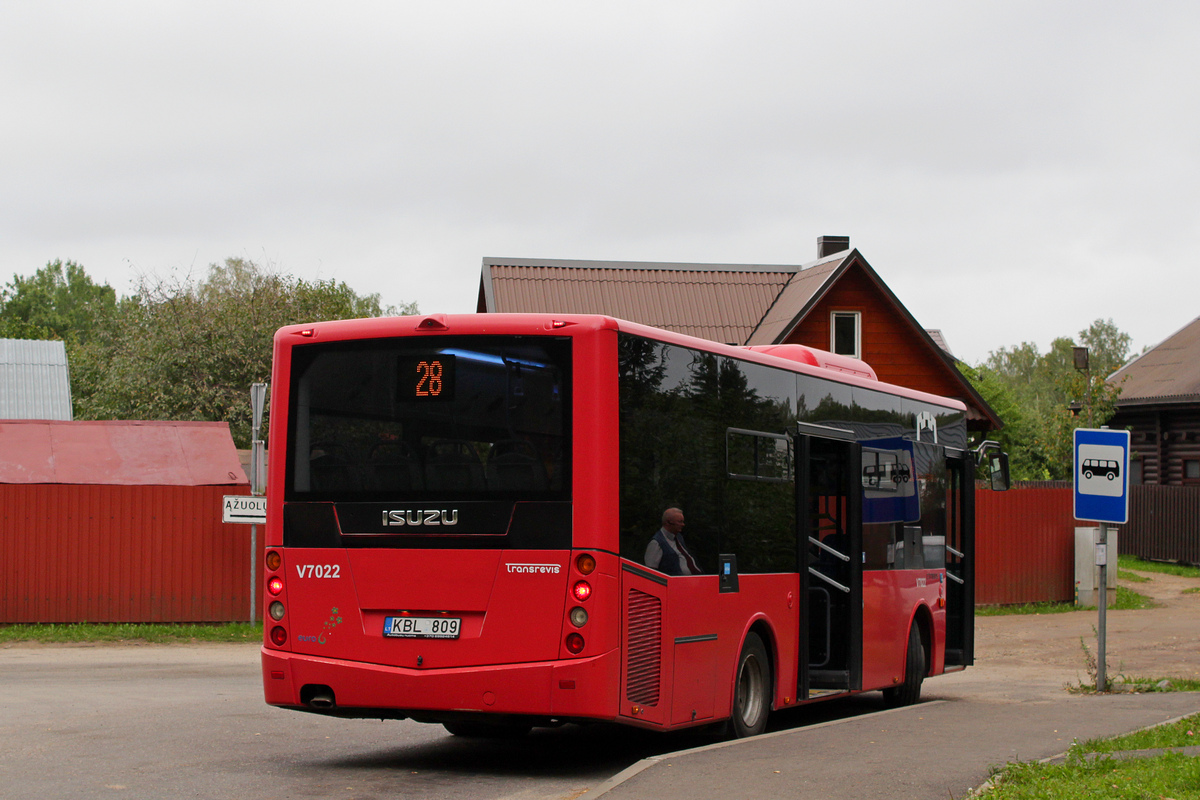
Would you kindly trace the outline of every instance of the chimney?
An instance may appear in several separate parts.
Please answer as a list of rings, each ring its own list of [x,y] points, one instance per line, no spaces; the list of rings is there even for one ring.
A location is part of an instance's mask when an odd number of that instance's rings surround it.
[[[818,250],[818,258],[823,258],[830,255],[850,249],[850,236],[821,236],[817,238]]]

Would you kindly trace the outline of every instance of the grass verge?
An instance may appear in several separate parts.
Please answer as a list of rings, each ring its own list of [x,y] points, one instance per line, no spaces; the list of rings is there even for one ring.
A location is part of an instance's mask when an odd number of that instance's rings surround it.
[[[1119,555],[1118,560],[1120,569],[1130,569],[1142,572],[1153,572],[1193,578],[1200,578],[1200,567],[1191,566],[1172,563],[1148,561],[1129,555]]]
[[[132,642],[161,643],[223,642],[247,642],[262,641],[262,624],[236,623],[203,625],[199,624],[179,624],[79,623],[75,624],[17,624],[0,627],[0,643],[27,642],[52,643],[109,643]]]
[[[1099,797],[1114,800],[1150,800],[1156,798],[1169,798],[1173,800],[1200,800],[1200,758],[1168,753],[1159,756],[1126,760],[1073,758],[1064,763],[1049,765],[1026,763],[1008,765],[994,787],[977,796],[989,800],[1032,800],[1037,797],[1056,800],[1094,800]]]
[[[1020,614],[1028,615],[1065,613],[1079,611],[1096,611],[1098,606],[1077,606],[1072,603],[1055,603],[1045,602],[1014,605],[976,607],[976,616],[998,616]],[[1108,607],[1112,610],[1135,610],[1155,607],[1155,603],[1150,599],[1126,587],[1117,586],[1115,602]]]
[[[1200,692],[1200,680],[1185,678],[1152,678],[1114,674],[1105,674],[1109,693],[1156,693],[1179,692]],[[1095,658],[1088,653],[1085,657],[1089,659],[1088,670],[1092,683],[1069,684],[1065,687],[1068,692],[1075,694],[1091,694],[1096,692],[1097,675],[1095,665]],[[1191,744],[1200,745],[1200,741],[1196,741]]]
[[[1094,740],[1073,744],[1064,763],[1054,764],[1024,762],[1010,764],[994,778],[992,786],[978,796],[987,800],[1023,800],[1035,798],[1054,798],[1058,800],[1082,800],[1086,798],[1172,798],[1176,800],[1200,800],[1200,758],[1173,753],[1123,760],[1112,759],[1109,754],[1127,751],[1200,745],[1200,714],[1173,723],[1110,739]]]

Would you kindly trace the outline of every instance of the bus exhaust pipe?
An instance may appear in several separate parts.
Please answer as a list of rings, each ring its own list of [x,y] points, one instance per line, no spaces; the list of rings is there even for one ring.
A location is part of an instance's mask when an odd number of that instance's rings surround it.
[[[323,687],[315,687],[308,695],[305,701],[308,706],[314,709],[324,710],[334,708],[336,704],[334,693],[331,688],[322,686]]]

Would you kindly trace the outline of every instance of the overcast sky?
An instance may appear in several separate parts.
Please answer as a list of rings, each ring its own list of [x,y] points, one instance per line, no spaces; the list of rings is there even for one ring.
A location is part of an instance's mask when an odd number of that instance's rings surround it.
[[[820,235],[847,235],[923,326],[942,329],[954,353],[973,364],[1001,346],[1073,335],[1096,318],[1111,318],[1141,346],[1155,344],[1200,314],[1200,4],[1193,2],[668,2],[272,2],[44,2],[4,0],[0,10],[0,283],[57,259],[73,259],[124,295],[136,274],[194,274],[230,256],[247,257],[303,278],[334,278],[391,303],[416,301],[423,312],[473,312],[483,256],[782,264],[810,262]]]

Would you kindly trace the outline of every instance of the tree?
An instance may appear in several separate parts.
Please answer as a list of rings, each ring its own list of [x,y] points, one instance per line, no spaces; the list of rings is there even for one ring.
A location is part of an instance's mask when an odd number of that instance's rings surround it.
[[[117,308],[116,292],[107,284],[97,284],[87,274],[82,266],[72,261],[54,260],[31,276],[15,276],[0,291],[0,336],[11,338],[86,340],[96,329],[109,323]]]
[[[1074,431],[1078,428],[1096,428],[1105,423],[1115,412],[1116,401],[1120,394],[1120,387],[1107,382],[1103,375],[1092,371],[1067,373],[1061,377],[1065,393],[1074,398],[1079,398],[1069,405],[1057,409],[1044,421],[1042,438],[1039,443],[1046,461],[1050,478],[1054,480],[1071,480],[1074,464]]]
[[[1090,368],[1086,374],[1075,369],[1073,354],[1075,342],[1066,337],[1056,338],[1044,356],[1031,341],[991,352],[985,362],[966,374],[1005,421],[1005,428],[998,437],[1010,455],[1014,477],[1020,479],[1070,479],[1073,461],[1073,431],[1080,427],[1099,427],[1112,416],[1120,389],[1106,383],[1106,377],[1120,367],[1128,356],[1132,337],[1118,329],[1111,319],[1099,319],[1078,334],[1078,343],[1089,348]]]
[[[248,396],[250,384],[270,380],[273,335],[282,325],[325,320],[417,312],[415,304],[382,308],[378,295],[358,295],[344,283],[333,281],[306,281],[265,269],[250,260],[234,258],[210,267],[205,280],[140,278],[135,295],[122,303],[111,328],[69,350],[76,416],[83,419],[220,420],[229,422],[236,443],[245,448],[250,440],[251,411]]]
[[[1043,455],[1037,444],[1041,430],[1040,419],[1034,410],[1019,401],[1016,393],[1002,375],[985,365],[974,367],[960,363],[960,370],[1004,423],[1004,427],[988,437],[997,441],[1010,458],[1010,473],[1013,480],[1049,480],[1049,472]]]

